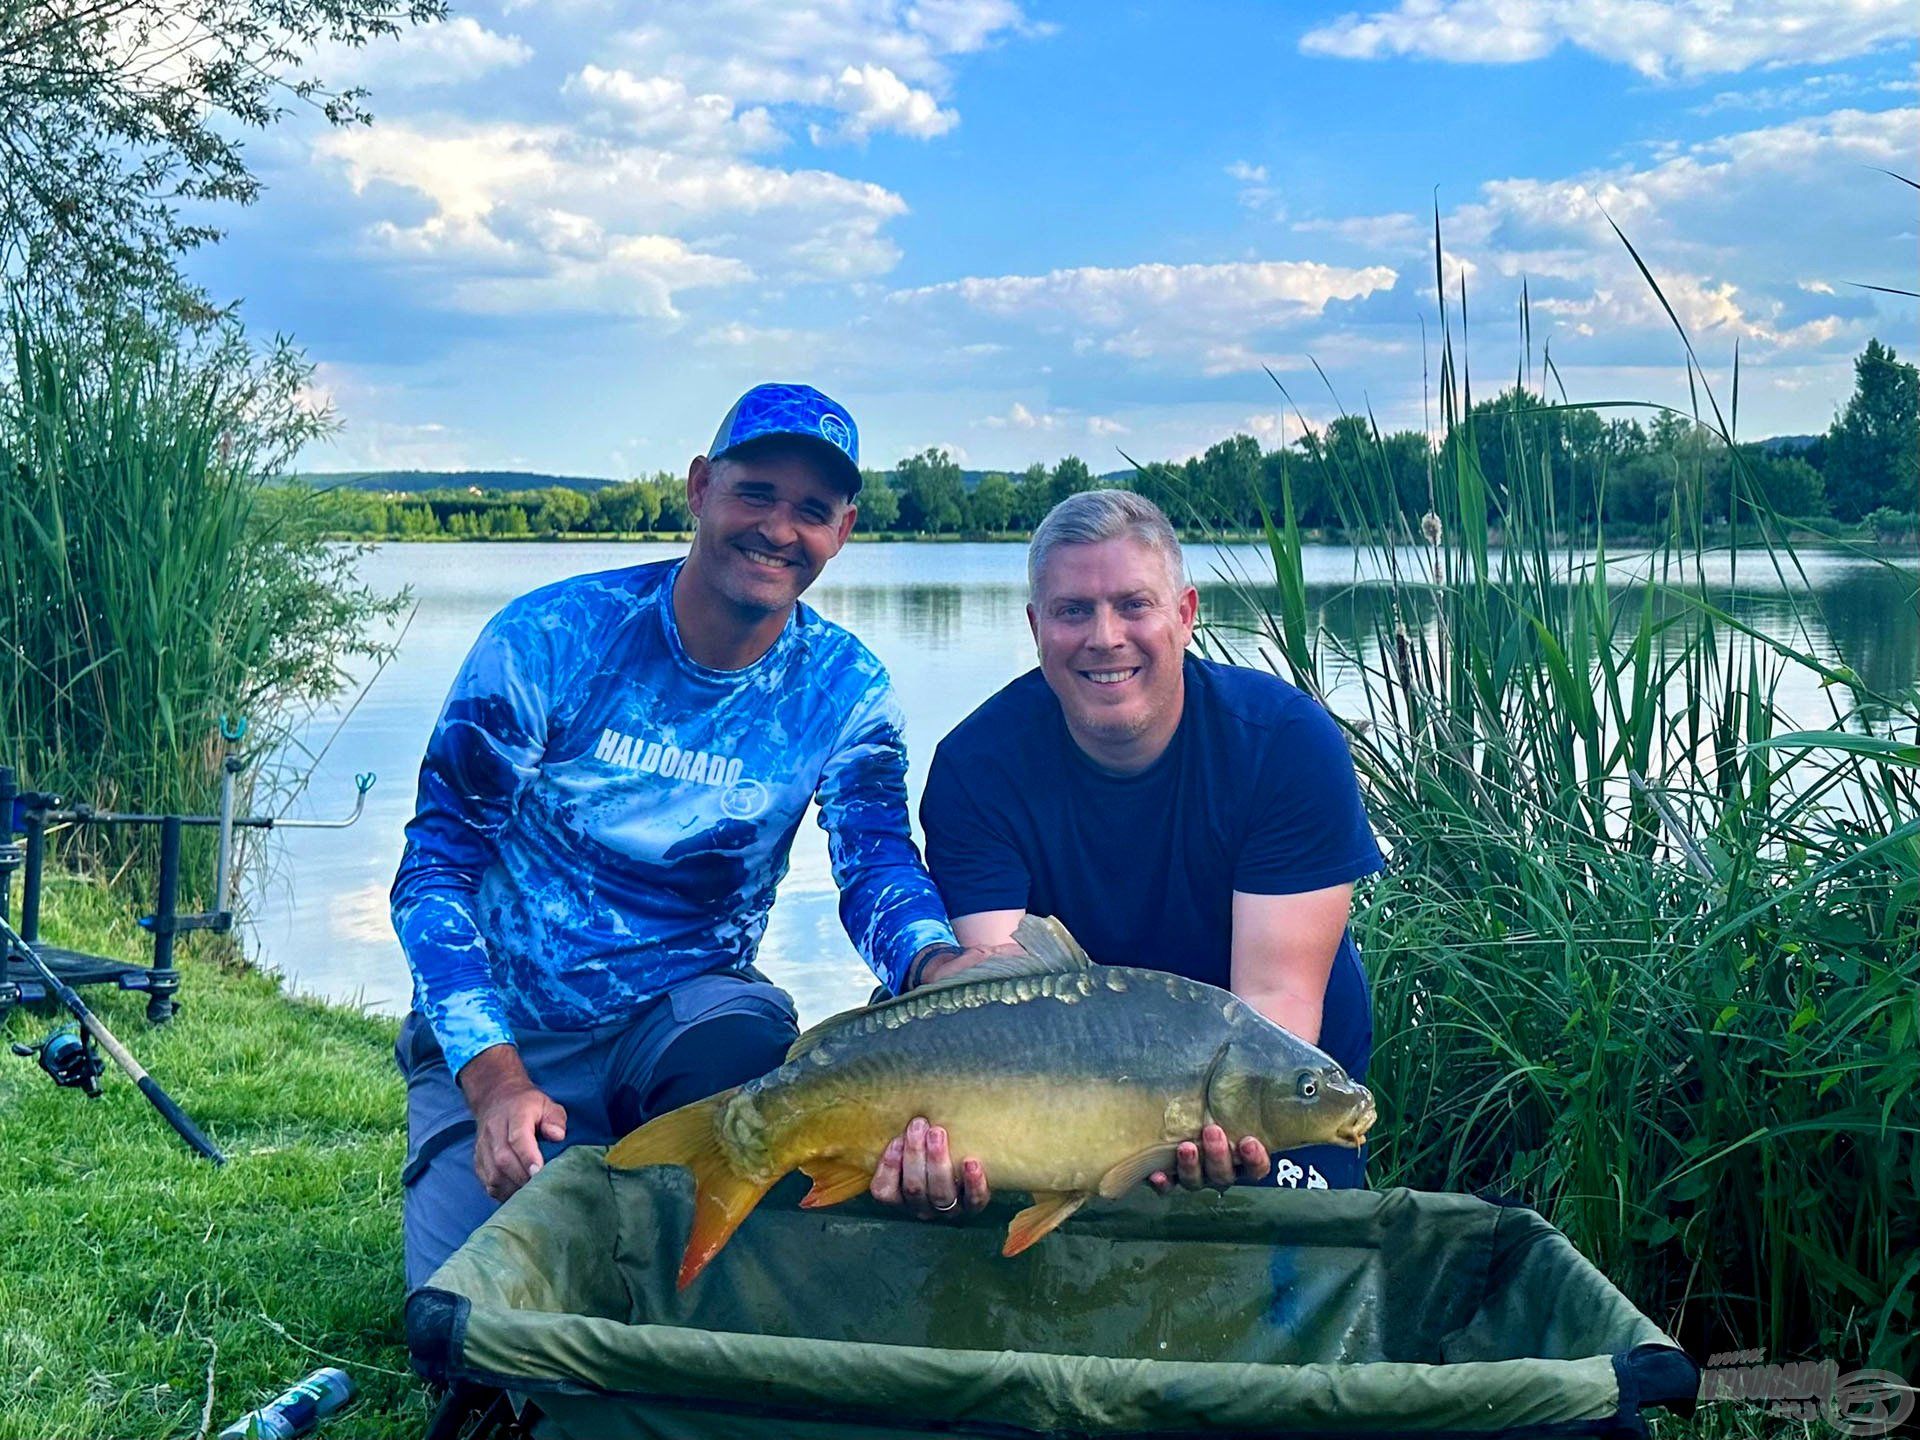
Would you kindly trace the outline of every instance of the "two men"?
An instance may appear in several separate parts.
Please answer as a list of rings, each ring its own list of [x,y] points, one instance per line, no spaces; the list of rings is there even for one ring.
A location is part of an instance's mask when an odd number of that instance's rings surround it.
[[[393,900],[395,924],[415,975],[415,1004],[396,1046],[410,1105],[404,1208],[408,1284],[419,1285],[560,1143],[608,1142],[649,1118],[777,1067],[796,1032],[792,1002],[751,967],[792,838],[810,798],[819,799],[849,937],[893,992],[976,962],[1006,944],[1023,912],[1058,915],[1100,961],[1174,970],[1229,987],[1359,1075],[1370,1043],[1365,984],[1345,930],[1350,882],[1378,865],[1342,737],[1314,701],[1273,678],[1187,658],[1198,607],[1165,516],[1135,495],[1095,491],[1057,507],[1032,542],[1029,613],[1042,665],[986,703],[940,746],[922,807],[937,891],[908,834],[900,712],[881,665],[851,636],[797,601],[850,533],[860,481],[854,425],[845,410],[807,386],[760,386],[739,400],[687,480],[698,532],[686,560],[573,578],[518,599],[490,622],[463,666],[429,746]],[[941,1130],[918,1120],[882,1160],[873,1193],[928,1214],[984,1205],[988,1180],[976,1159],[954,1165]],[[1177,1179],[1189,1185],[1265,1177],[1270,1157],[1211,1128],[1179,1154]],[[1335,1153],[1281,1158],[1283,1181],[1360,1184],[1357,1161]]]
[[[488,624],[461,669],[429,744],[393,897],[393,920],[415,977],[414,1005],[396,1046],[409,1097],[403,1210],[407,1284],[418,1285],[562,1143],[609,1143],[648,1118],[776,1068],[797,1032],[792,1001],[751,966],[806,805],[818,799],[848,934],[883,982],[900,989],[913,965],[957,953],[945,911],[909,836],[901,714],[882,665],[853,637],[797,601],[849,536],[860,482],[855,425],[845,409],[808,386],[762,385],[740,398],[687,478],[697,535],[685,560],[570,578],[517,599]]]

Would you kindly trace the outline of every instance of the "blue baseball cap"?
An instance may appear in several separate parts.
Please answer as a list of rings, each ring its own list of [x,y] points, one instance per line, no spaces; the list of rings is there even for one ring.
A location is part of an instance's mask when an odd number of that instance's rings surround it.
[[[750,389],[735,402],[722,421],[706,456],[712,462],[755,443],[776,438],[798,441],[820,454],[830,475],[844,484],[850,498],[861,489],[857,429],[847,409],[810,385],[765,382]]]

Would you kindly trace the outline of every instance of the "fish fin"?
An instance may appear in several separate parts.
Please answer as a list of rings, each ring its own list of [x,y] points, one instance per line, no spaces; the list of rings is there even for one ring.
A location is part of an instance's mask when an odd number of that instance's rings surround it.
[[[652,1165],[679,1165],[691,1171],[696,1187],[693,1223],[676,1282],[683,1291],[725,1244],[773,1183],[738,1175],[721,1145],[716,1123],[720,1110],[737,1090],[729,1090],[654,1118],[610,1148],[605,1159],[612,1168],[634,1169]]]
[[[802,1033],[790,1046],[785,1058],[789,1062],[799,1059],[843,1027],[865,1015],[912,1002],[933,991],[1007,979],[1028,977],[1086,968],[1094,963],[1057,918],[1027,915],[1017,925],[1012,938],[1028,953],[997,956],[904,993],[829,1017]]]
[[[867,1191],[873,1178],[870,1170],[843,1160],[816,1158],[799,1167],[814,1183],[812,1189],[799,1202],[802,1208],[821,1208],[841,1203]]]
[[[1125,1195],[1156,1171],[1172,1173],[1175,1162],[1176,1147],[1171,1144],[1163,1144],[1144,1150],[1121,1161],[1102,1176],[1097,1192],[1102,1198],[1115,1199]]]
[[[790,1046],[785,1057],[787,1063],[797,1060],[812,1050],[830,1034],[836,1031],[847,1021],[877,1007],[869,1006],[854,1009],[832,1016],[801,1033]]]
[[[1083,948],[1057,917],[1032,915],[1024,914],[1013,931],[1012,940],[1033,958],[1049,962],[1046,968],[1050,970],[1087,967],[1094,963]]]
[[[1002,1251],[1003,1256],[1011,1257],[1020,1253],[1058,1227],[1085,1203],[1089,1196],[1083,1192],[1042,1192],[1033,1193],[1034,1203],[1016,1214],[1009,1223],[1007,1235]]]

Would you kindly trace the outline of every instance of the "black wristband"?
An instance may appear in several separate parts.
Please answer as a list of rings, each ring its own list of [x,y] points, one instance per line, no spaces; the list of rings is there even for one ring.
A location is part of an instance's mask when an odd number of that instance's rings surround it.
[[[936,942],[925,947],[912,958],[903,981],[902,994],[919,986],[925,967],[935,959],[963,953],[959,947],[947,942]]]

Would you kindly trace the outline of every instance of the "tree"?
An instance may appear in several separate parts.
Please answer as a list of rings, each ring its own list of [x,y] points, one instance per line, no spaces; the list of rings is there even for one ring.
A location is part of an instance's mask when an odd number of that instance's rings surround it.
[[[1009,477],[1002,473],[992,472],[982,477],[969,501],[973,528],[991,532],[1003,531],[1009,528],[1016,500],[1014,487]]]
[[[1195,502],[1204,523],[1225,528],[1243,528],[1257,520],[1257,498],[1263,474],[1263,456],[1257,441],[1245,434],[1236,434],[1209,447],[1199,462],[1202,495],[1196,495]]]
[[[634,481],[605,487],[592,495],[588,502],[587,526],[597,533],[639,533],[654,530],[659,516],[660,498],[656,487],[649,481]]]
[[[962,525],[965,494],[961,469],[944,450],[930,448],[921,454],[901,460],[896,470],[896,480],[900,493],[900,518],[905,530],[945,533],[957,530]]]
[[[1060,460],[1051,474],[1048,490],[1048,510],[1074,494],[1094,488],[1093,478],[1088,466],[1079,457],[1070,455]]]
[[[899,521],[900,500],[888,477],[882,472],[865,471],[863,475],[863,484],[858,499],[858,526],[863,532],[879,534],[893,530]]]
[[[571,533],[586,529],[590,506],[589,497],[577,491],[556,485],[534,493],[538,498],[538,506],[530,522],[532,529],[543,533],[560,534]]]
[[[687,505],[685,478],[670,471],[658,471],[647,484],[655,497],[657,506],[653,528],[665,531],[687,531],[694,528],[694,519]]]
[[[1854,521],[1881,507],[1910,512],[1920,505],[1920,374],[1914,365],[1898,361],[1894,351],[1874,338],[1855,361],[1855,391],[1827,434],[1825,449],[1825,480],[1827,496],[1837,519]]]
[[[133,291],[181,302],[196,298],[178,271],[178,256],[218,235],[203,218],[202,201],[252,202],[260,190],[243,153],[242,135],[271,126],[297,104],[312,107],[334,125],[366,122],[363,90],[330,90],[321,76],[304,73],[305,62],[324,44],[355,47],[445,15],[443,0],[15,0],[0,8],[0,274],[79,294]]]
[[[1129,482],[1130,488],[1162,510],[1177,530],[1187,523],[1188,513],[1185,483],[1179,467],[1163,460],[1139,465]]]
[[[1031,530],[1038,526],[1050,507],[1050,476],[1044,464],[1036,462],[1024,471],[1015,486],[1014,522],[1019,529]]]

